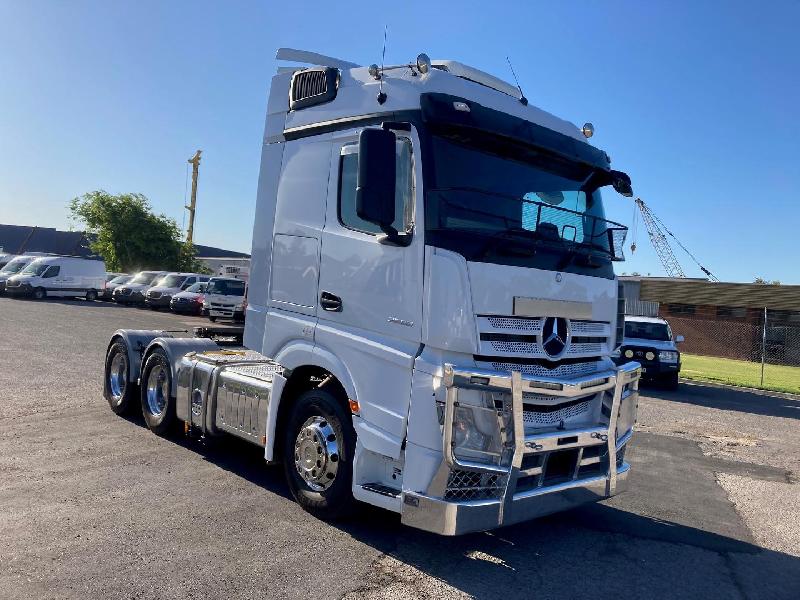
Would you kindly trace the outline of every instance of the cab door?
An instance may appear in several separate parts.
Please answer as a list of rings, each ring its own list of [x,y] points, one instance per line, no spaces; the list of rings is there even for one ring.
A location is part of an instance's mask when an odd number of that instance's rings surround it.
[[[51,264],[47,268],[41,275],[42,285],[46,290],[48,295],[53,296],[60,296],[64,295],[64,289],[66,286],[66,277],[60,265]]]
[[[418,209],[421,176],[416,155],[413,132],[398,132],[395,227],[399,230],[415,233],[408,247],[382,244],[379,240],[381,232],[377,226],[362,220],[356,215],[355,204],[358,163],[358,130],[334,138],[331,160],[325,224],[322,236],[316,340],[319,352],[331,352],[344,362],[353,379],[363,419],[394,439],[398,456],[405,429],[413,363],[421,342],[423,253],[423,238],[414,231],[414,217]]]

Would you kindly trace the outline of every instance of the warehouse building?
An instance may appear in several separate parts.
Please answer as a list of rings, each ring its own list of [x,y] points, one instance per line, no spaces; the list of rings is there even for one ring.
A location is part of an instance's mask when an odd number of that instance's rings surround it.
[[[629,276],[621,276],[626,305],[628,314],[645,314],[661,316],[669,322],[674,332],[686,336],[684,351],[696,354],[753,360],[764,352],[778,362],[785,364],[800,364],[800,286],[714,282],[703,279]]]

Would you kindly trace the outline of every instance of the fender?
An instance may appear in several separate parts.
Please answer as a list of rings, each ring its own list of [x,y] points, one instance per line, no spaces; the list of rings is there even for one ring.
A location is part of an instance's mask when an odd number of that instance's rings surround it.
[[[157,338],[173,338],[170,333],[158,330],[138,330],[118,329],[111,337],[106,351],[106,355],[112,345],[119,339],[125,344],[127,351],[129,370],[129,382],[137,384],[140,376],[141,367],[144,357],[146,351],[152,341]]]

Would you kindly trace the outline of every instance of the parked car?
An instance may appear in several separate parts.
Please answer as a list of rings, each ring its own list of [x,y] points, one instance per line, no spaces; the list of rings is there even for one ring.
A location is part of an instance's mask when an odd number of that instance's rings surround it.
[[[12,257],[0,270],[0,293],[4,292],[7,279],[12,276],[17,274],[37,257],[31,256],[23,256]]]
[[[31,296],[37,299],[42,299],[48,296],[59,297],[84,297],[88,300],[95,300],[105,284],[105,265],[103,261],[72,257],[55,256],[35,258],[17,274],[10,277],[6,282],[6,292],[10,294]]]
[[[104,288],[101,292],[99,297],[104,300],[111,300],[115,289],[119,286],[129,282],[133,279],[134,275],[124,274],[119,274],[106,282]]]
[[[210,321],[214,322],[219,318],[231,319],[238,321],[244,321],[246,286],[245,282],[239,279],[220,277],[212,277],[209,281],[203,304],[203,312],[208,315]]]
[[[0,269],[1,269],[10,261],[14,259],[18,255],[8,253],[0,252]]]
[[[204,297],[208,285],[208,281],[200,281],[195,283],[185,290],[175,294],[172,298],[170,304],[171,311],[178,313],[198,314],[202,313]]]
[[[674,336],[667,321],[661,318],[654,317],[626,316],[623,342],[620,349],[619,363],[627,362],[634,360],[642,364],[642,378],[646,380],[655,381],[665,384],[669,389],[677,389],[681,365],[680,354],[676,344],[683,342],[685,338],[680,335]]]
[[[118,286],[113,290],[112,297],[115,302],[127,304],[143,304],[145,300],[145,292],[169,272],[164,271],[140,271],[128,282]]]
[[[161,308],[169,308],[173,296],[178,293],[187,289],[192,285],[198,282],[208,282],[209,276],[196,273],[184,273],[176,272],[167,274],[148,289],[145,295],[145,302],[147,306],[154,310]]]

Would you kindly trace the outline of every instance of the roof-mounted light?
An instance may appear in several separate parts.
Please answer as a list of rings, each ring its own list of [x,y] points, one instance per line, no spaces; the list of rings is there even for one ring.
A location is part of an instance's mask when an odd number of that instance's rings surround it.
[[[424,53],[420,53],[416,59],[416,64],[418,71],[422,74],[426,74],[430,71],[431,67],[431,60],[428,55]]]
[[[592,123],[588,122],[583,125],[581,131],[583,134],[587,139],[592,137],[594,134],[594,127]]]
[[[372,63],[368,68],[368,72],[370,76],[377,80],[381,78],[380,70],[378,66],[379,65]]]

